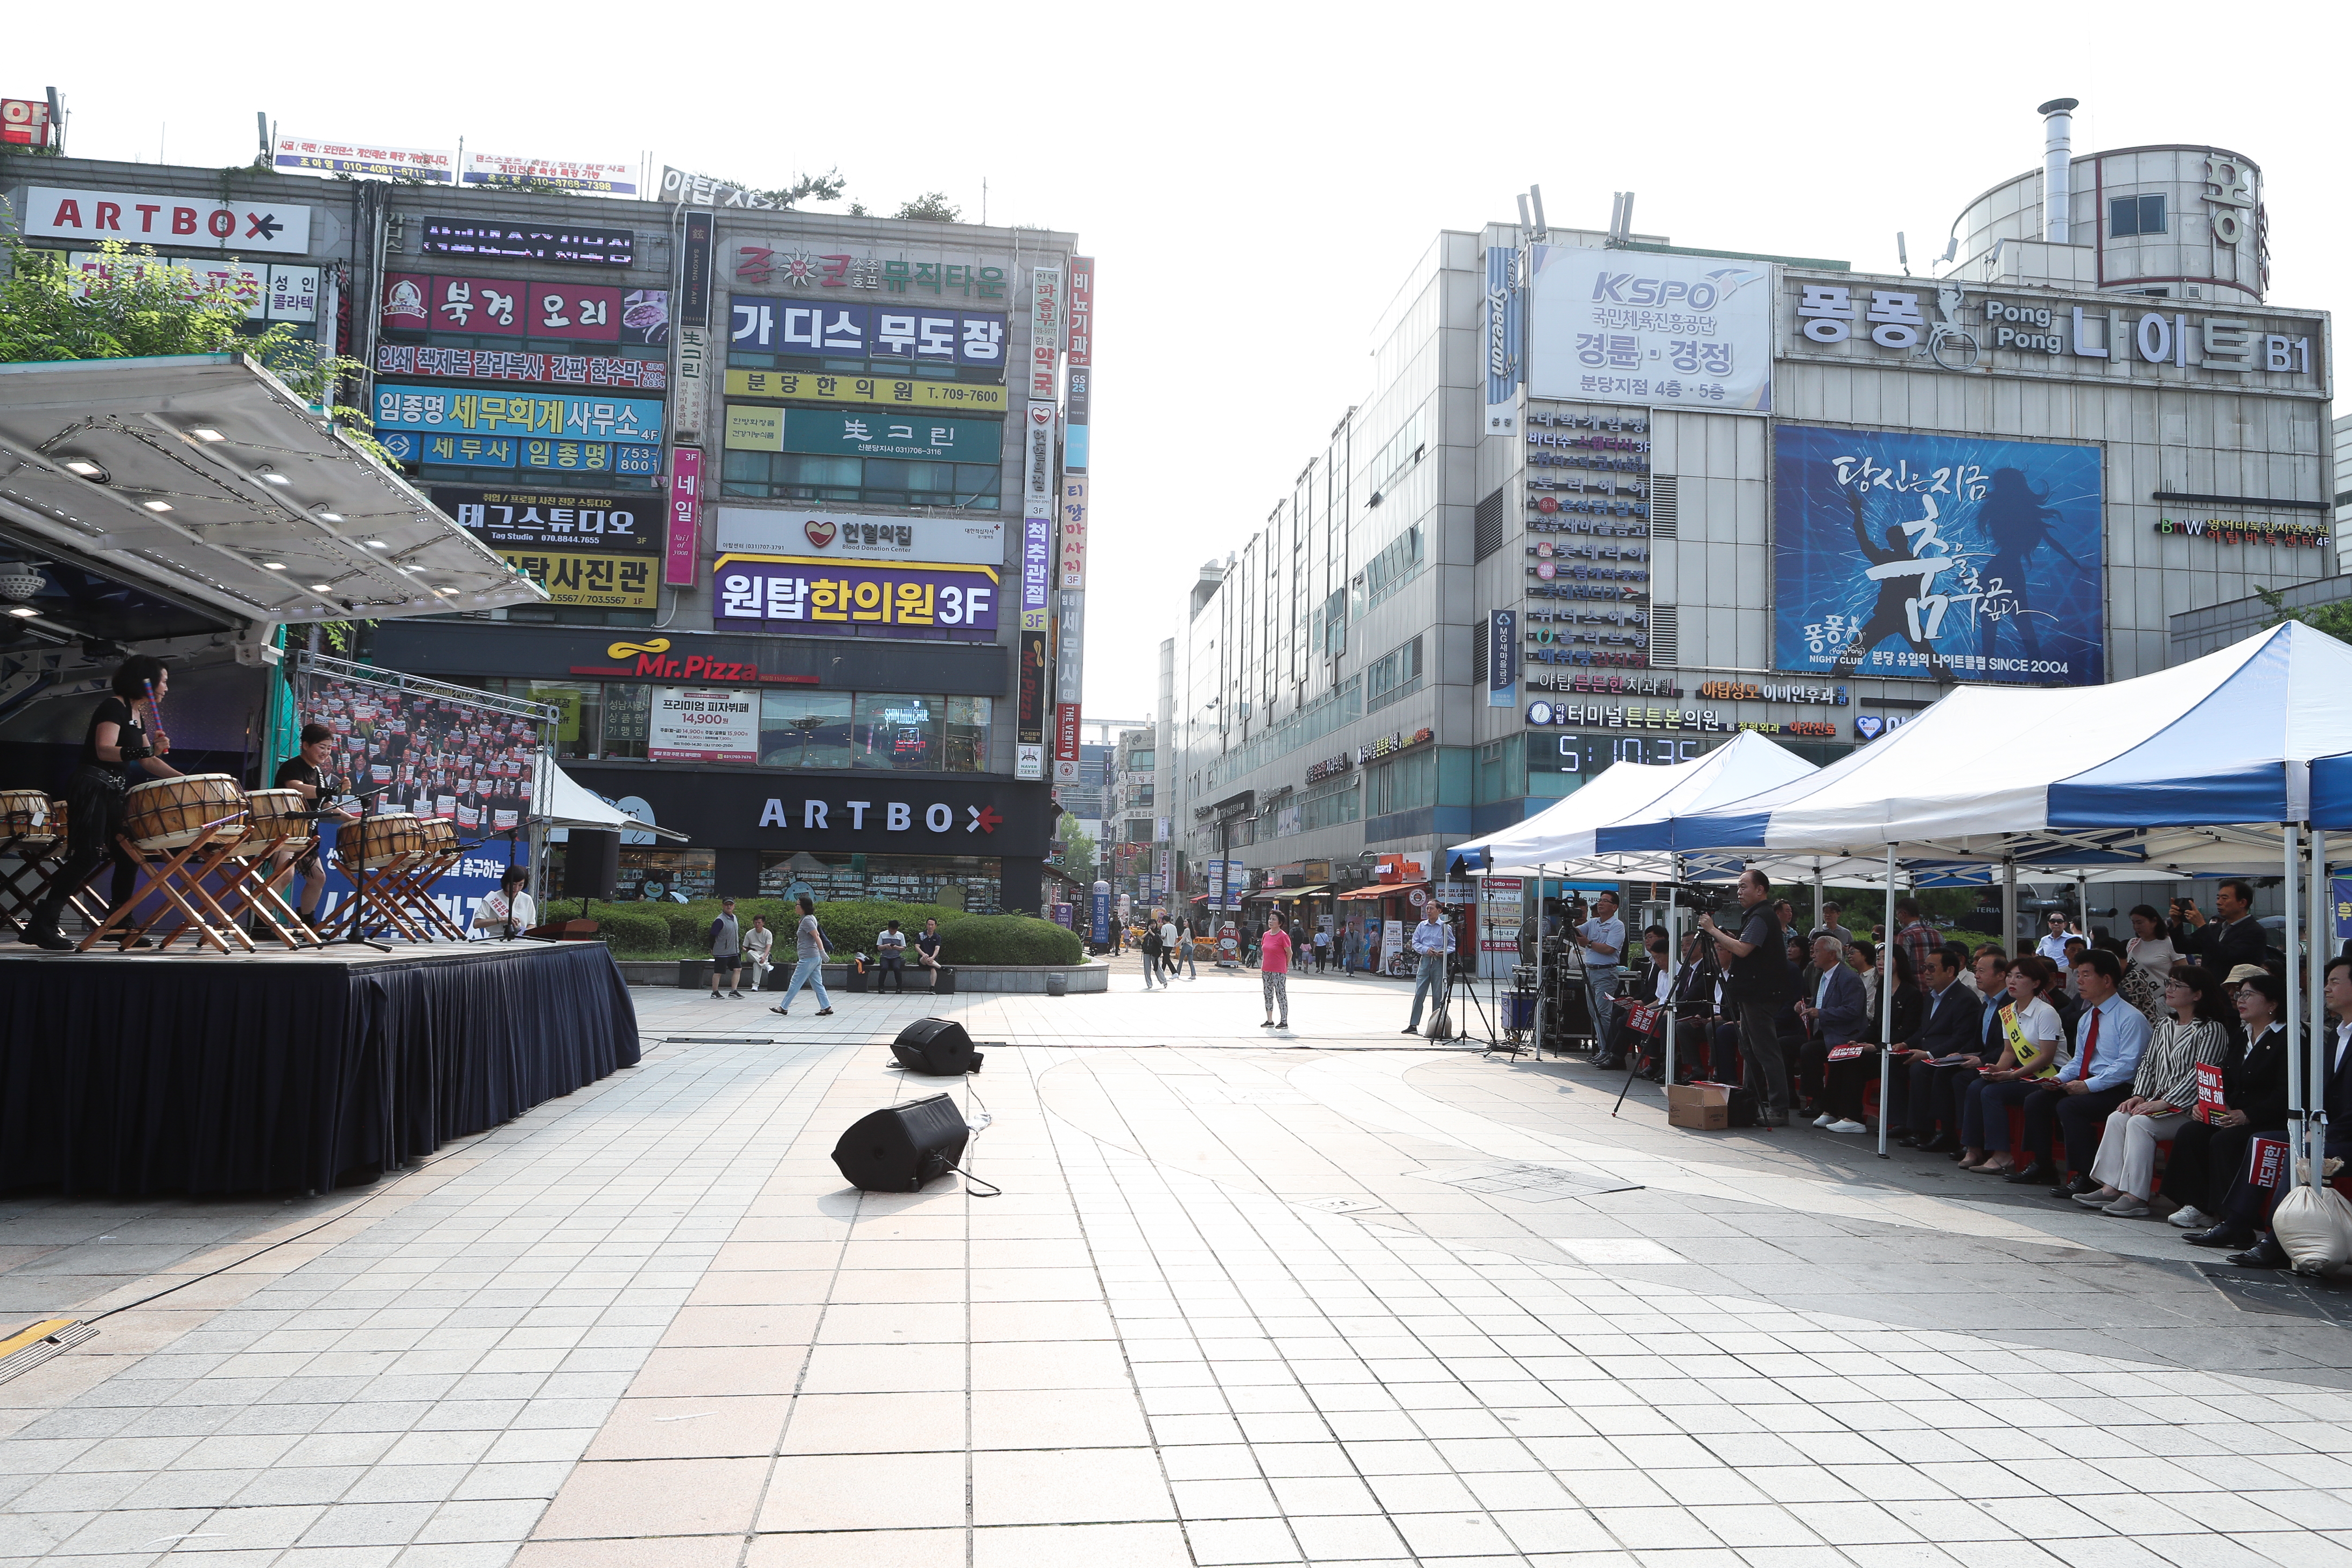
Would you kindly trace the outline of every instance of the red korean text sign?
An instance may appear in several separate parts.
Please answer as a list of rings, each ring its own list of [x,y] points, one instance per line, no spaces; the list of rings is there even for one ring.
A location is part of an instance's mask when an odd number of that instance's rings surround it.
[[[698,447],[677,447],[671,453],[670,506],[664,577],[665,585],[690,587],[696,585],[698,557],[699,516],[702,495],[702,453]]]

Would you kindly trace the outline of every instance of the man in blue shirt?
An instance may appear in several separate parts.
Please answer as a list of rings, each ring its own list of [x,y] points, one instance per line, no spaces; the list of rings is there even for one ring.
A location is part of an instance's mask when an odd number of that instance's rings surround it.
[[[2084,1005],[2075,1028],[2074,1055],[2059,1066],[2058,1073],[2023,1102],[2024,1141],[2032,1163],[2007,1178],[2013,1184],[2047,1184],[2063,1196],[2097,1188],[2088,1174],[2108,1114],[2131,1094],[2139,1060],[2152,1033],[2147,1016],[2121,996],[2122,961],[2105,950],[2093,950],[2080,956],[2074,974]],[[2084,1173],[2073,1184],[2053,1163],[2053,1121],[2064,1136],[2068,1166]]]
[[[1593,917],[1571,931],[1570,940],[1582,951],[1590,1008],[1603,1068],[1622,1066],[1622,1047],[1614,1038],[1615,1005],[1620,979],[1620,960],[1626,938],[1623,921],[1617,918],[1618,900],[1613,892],[1603,891],[1595,899]]]
[[[1407,947],[1418,956],[1418,972],[1411,1020],[1402,1033],[1418,1034],[1425,999],[1434,996],[1441,1010],[1444,1005],[1445,959],[1455,950],[1453,930],[1440,918],[1439,905],[1433,900],[1423,904],[1423,918],[1412,931]]]

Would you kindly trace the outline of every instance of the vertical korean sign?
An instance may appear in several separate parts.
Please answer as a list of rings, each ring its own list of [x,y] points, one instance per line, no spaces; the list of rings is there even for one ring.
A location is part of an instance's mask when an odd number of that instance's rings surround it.
[[[1091,374],[1096,267],[1092,258],[1073,257],[1070,263],[1066,312],[1067,384],[1064,426],[1064,466],[1066,470],[1083,472],[1089,468]]]
[[[1517,615],[1514,609],[1499,609],[1490,613],[1487,633],[1489,640],[1486,663],[1488,675],[1486,702],[1488,707],[1515,708],[1518,650]]]
[[[702,450],[693,447],[673,447],[671,454],[670,500],[664,577],[665,585],[689,587],[696,585],[698,559],[699,515],[702,494]]]
[[[1494,247],[1487,251],[1486,434],[1508,437],[1516,435],[1520,361],[1522,306],[1517,277],[1518,253],[1516,247]]]
[[[1023,629],[1019,635],[1020,661],[1017,677],[1016,777],[1028,780],[1043,780],[1047,670],[1047,633],[1043,629]]]
[[[674,427],[683,438],[699,438],[707,415],[710,312],[713,289],[715,214],[690,211],[683,216],[683,242],[679,247],[678,302],[676,373],[673,378],[672,405]]]

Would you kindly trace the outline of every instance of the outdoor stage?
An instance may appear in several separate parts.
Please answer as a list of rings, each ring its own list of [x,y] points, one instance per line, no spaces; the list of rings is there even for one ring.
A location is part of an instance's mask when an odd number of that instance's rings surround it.
[[[365,1180],[639,1061],[638,1030],[626,986],[604,943],[522,942],[358,947],[228,955],[195,952],[53,954],[0,942],[0,1192],[42,1186],[100,1194],[306,1193]]]

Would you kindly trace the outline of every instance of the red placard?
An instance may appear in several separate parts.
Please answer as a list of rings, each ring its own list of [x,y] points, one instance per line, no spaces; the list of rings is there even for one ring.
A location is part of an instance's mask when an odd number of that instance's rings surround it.
[[[426,291],[428,330],[523,336],[530,330],[530,286],[522,280],[434,275]]]
[[[620,333],[622,289],[611,287],[585,287],[557,281],[516,286],[528,288],[530,331],[531,336],[596,342],[618,342]]]
[[[2201,1062],[2195,1065],[2198,1092],[2198,1099],[2195,1110],[2198,1120],[2210,1124],[2217,1113],[2225,1108],[2225,1082],[2223,1071],[2218,1065]]]
[[[1056,761],[1076,762],[1080,757],[1079,745],[1081,707],[1075,703],[1057,703],[1055,707],[1055,742]]]
[[[698,447],[676,447],[671,455],[670,500],[664,578],[665,585],[691,587],[696,584],[698,561],[699,514],[703,454]]]
[[[1066,317],[1067,363],[1073,367],[1090,367],[1096,263],[1092,258],[1074,256],[1070,258]]]

